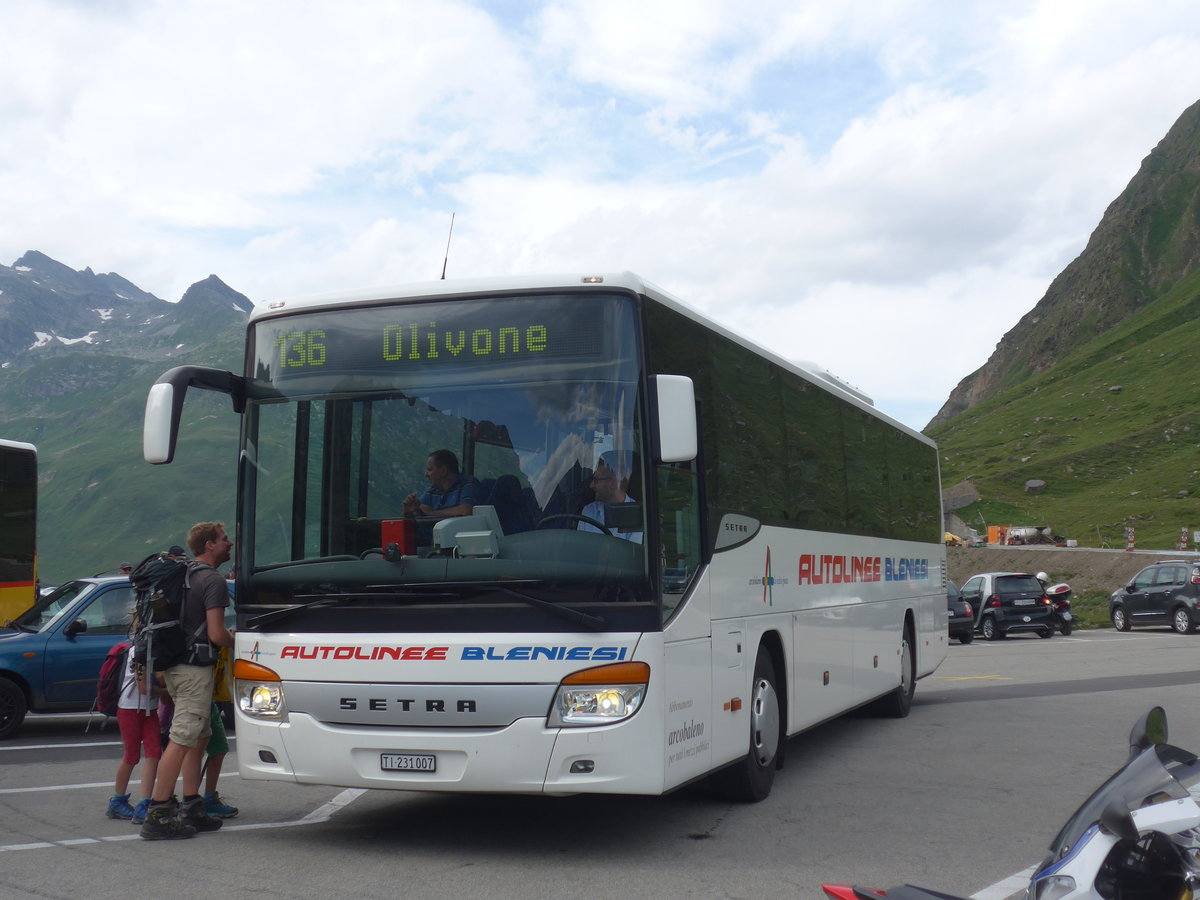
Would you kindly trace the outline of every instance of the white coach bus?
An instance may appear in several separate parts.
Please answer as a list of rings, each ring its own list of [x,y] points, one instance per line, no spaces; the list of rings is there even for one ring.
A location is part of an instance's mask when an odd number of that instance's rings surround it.
[[[945,566],[936,447],[927,438],[881,415],[854,390],[756,347],[630,273],[615,275],[435,283],[259,305],[249,319],[245,374],[185,366],[164,374],[148,397],[144,441],[149,462],[170,462],[187,386],[229,393],[243,418],[238,490],[236,678],[238,754],[242,777],[351,787],[435,791],[660,794],[709,775],[728,795],[754,801],[768,795],[790,736],[862,705],[894,717],[908,714],[917,679],[934,671],[946,653]],[[427,458],[450,449],[472,494],[470,515],[433,520],[404,502],[427,489]]]

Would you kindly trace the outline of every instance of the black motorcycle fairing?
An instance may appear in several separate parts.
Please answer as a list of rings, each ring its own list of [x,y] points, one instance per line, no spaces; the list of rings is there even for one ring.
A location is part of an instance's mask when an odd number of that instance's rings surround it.
[[[1132,811],[1157,800],[1187,798],[1189,794],[1187,786],[1200,781],[1200,764],[1194,754],[1172,745],[1162,743],[1149,746],[1131,759],[1088,798],[1064,825],[1050,846],[1050,853],[1039,870],[1068,855],[1075,844],[1093,824],[1100,822],[1105,809],[1116,801]]]

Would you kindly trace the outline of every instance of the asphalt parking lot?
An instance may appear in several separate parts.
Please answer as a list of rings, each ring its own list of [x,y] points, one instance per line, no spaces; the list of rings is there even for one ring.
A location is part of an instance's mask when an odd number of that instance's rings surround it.
[[[115,728],[84,733],[85,717],[35,717],[13,738],[0,743],[0,895],[6,898],[126,898],[129,873],[139,872],[139,890],[178,892],[180,872],[188,872],[188,892],[229,898],[424,897],[629,897],[758,896],[820,898],[819,882],[845,880],[882,886],[909,881],[984,900],[1019,896],[1023,878],[1069,813],[1124,760],[1128,727],[1150,705],[1163,704],[1171,716],[1172,742],[1200,749],[1200,717],[1194,699],[1200,679],[1200,635],[1181,636],[1164,629],[1119,634],[1106,629],[1045,640],[1030,636],[952,646],[942,668],[919,684],[912,715],[902,721],[846,716],[791,739],[788,762],[768,800],[756,805],[729,804],[696,787],[665,797],[491,797],[395,793],[248,781],[229,770],[220,789],[243,812],[214,834],[177,842],[144,843],[128,823],[103,817],[119,750]]]

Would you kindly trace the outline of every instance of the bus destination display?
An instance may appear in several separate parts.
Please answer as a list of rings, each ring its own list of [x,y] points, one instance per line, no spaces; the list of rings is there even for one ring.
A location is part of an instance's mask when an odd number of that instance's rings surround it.
[[[472,366],[535,362],[540,359],[590,359],[603,351],[606,318],[615,326],[624,318],[625,304],[588,303],[584,315],[581,303],[569,304],[567,298],[541,298],[533,299],[427,304],[335,311],[268,320],[257,326],[258,369],[260,377],[270,372],[271,380],[313,374],[412,369],[428,371],[445,366]],[[619,326],[606,333],[620,333]]]

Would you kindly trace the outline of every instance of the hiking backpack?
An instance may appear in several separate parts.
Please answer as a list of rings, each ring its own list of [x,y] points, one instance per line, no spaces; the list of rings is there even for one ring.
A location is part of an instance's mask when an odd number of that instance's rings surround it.
[[[216,650],[207,640],[207,623],[203,619],[193,634],[185,634],[181,618],[190,585],[191,565],[166,553],[155,553],[138,563],[130,575],[130,581],[136,592],[132,632],[135,662],[145,666],[148,673],[160,672],[179,664],[211,665],[215,662]]]
[[[105,658],[100,669],[97,687],[96,709],[106,716],[113,717],[117,715],[118,703],[121,695],[127,668],[127,655],[131,645],[128,641],[118,643],[111,648]]]

